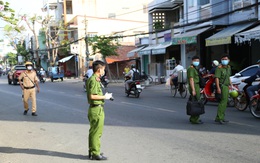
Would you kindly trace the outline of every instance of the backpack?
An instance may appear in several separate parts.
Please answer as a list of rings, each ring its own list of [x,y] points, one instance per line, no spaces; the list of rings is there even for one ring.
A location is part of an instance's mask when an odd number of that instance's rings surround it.
[[[132,79],[133,81],[138,80],[140,80],[140,75],[138,71],[136,70],[135,72],[134,69],[132,69],[133,73],[133,78]]]

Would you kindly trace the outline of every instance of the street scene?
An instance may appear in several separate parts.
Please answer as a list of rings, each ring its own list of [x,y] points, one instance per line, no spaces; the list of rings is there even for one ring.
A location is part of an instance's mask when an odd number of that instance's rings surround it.
[[[230,121],[228,125],[221,125],[214,122],[217,110],[217,103],[208,103],[205,107],[205,114],[200,117],[204,121],[204,125],[196,125],[190,124],[186,112],[186,106],[187,98],[183,98],[178,95],[174,98],[164,84],[147,86],[143,91],[139,98],[125,96],[123,83],[118,83],[109,83],[108,88],[109,92],[113,92],[114,101],[107,101],[104,107],[106,116],[105,121],[104,132],[101,141],[101,150],[108,158],[107,162],[116,163],[127,162],[125,163],[140,162],[164,162],[168,163],[177,162],[225,162],[232,163],[241,162],[246,163],[259,162],[259,143],[258,143],[260,131],[259,126],[259,120],[253,117],[248,110],[243,112],[239,111],[233,107],[227,107],[226,116]],[[2,163],[43,163],[50,162],[57,163],[61,162],[66,163],[92,162],[88,158],[88,137],[89,123],[87,117],[88,106],[87,101],[86,94],[82,88],[82,80],[74,79],[53,82],[49,81],[40,85],[40,93],[37,94],[37,117],[31,116],[31,114],[23,115],[23,106],[21,94],[21,88],[17,85],[8,85],[6,77],[2,76],[0,79],[1,104],[0,127],[3,132],[0,135],[0,159]]]
[[[250,0],[105,0],[0,0],[0,130],[0,163],[77,163],[102,161],[113,163],[260,163],[260,130],[259,126],[260,114],[260,1]]]

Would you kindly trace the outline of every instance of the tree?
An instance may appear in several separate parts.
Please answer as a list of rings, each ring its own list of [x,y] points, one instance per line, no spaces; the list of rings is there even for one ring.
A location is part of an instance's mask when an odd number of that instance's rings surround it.
[[[15,16],[15,11],[9,7],[9,3],[8,2],[4,2],[1,0],[0,1],[0,18],[4,21],[13,25],[16,25],[18,21],[17,17],[16,19]]]
[[[92,45],[93,55],[99,53],[102,55],[103,59],[106,64],[108,68],[109,79],[110,78],[111,80],[111,75],[110,70],[106,61],[106,57],[111,56],[118,56],[118,53],[116,51],[120,45],[116,40],[116,39],[112,37],[98,36],[94,36],[96,37],[89,38],[88,41],[90,45],[91,47]]]
[[[9,65],[16,65],[17,63],[17,55],[11,52],[10,51],[7,55],[7,58]]]

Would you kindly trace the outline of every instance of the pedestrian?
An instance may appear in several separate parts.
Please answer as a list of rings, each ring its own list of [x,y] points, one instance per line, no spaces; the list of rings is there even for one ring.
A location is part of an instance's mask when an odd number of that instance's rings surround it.
[[[100,139],[102,135],[104,123],[105,114],[104,113],[104,99],[108,100],[112,98],[112,93],[105,93],[107,94],[103,95],[100,79],[100,77],[104,75],[105,71],[105,63],[101,61],[97,61],[93,62],[92,68],[94,73],[87,81],[86,87],[87,91],[87,96],[89,105],[88,114],[88,118],[90,123],[89,136],[89,158],[93,160],[107,160],[107,158],[100,153]]]
[[[26,115],[29,109],[28,101],[30,97],[31,98],[32,106],[32,116],[37,116],[36,111],[37,111],[36,102],[36,92],[35,87],[37,87],[37,91],[39,94],[40,89],[38,84],[38,80],[36,72],[33,69],[33,64],[30,62],[28,61],[25,63],[26,69],[19,77],[19,83],[21,88],[23,92],[23,94],[24,112],[23,114]]]
[[[217,93],[221,95],[221,98],[219,103],[218,106],[217,114],[215,120],[216,123],[223,124],[228,123],[229,121],[225,119],[225,112],[227,105],[229,93],[229,86],[232,86],[231,79],[230,81],[231,69],[229,65],[230,60],[228,55],[223,55],[221,58],[221,65],[219,66],[218,67],[215,72],[215,77],[216,89]]]
[[[126,65],[125,69],[124,67],[124,73],[127,74],[130,70],[129,65]]]
[[[188,69],[187,70],[187,74],[189,87],[189,91],[191,95],[192,96],[198,100],[200,100],[200,94],[199,77],[199,70],[198,70],[200,62],[200,58],[197,56],[193,56],[192,59],[192,63]],[[193,116],[195,115],[191,115],[189,121],[193,124],[202,124],[204,123],[200,120],[200,116],[199,115]]]

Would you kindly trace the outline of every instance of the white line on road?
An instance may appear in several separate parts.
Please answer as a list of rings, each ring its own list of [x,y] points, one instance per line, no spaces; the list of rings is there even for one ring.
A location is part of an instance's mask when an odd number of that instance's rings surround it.
[[[166,109],[155,107],[145,105],[141,105],[132,103],[125,102],[121,102],[121,103],[129,105],[133,105],[143,107],[150,109],[158,110],[168,112],[172,112],[173,113],[177,111],[175,111]]]

